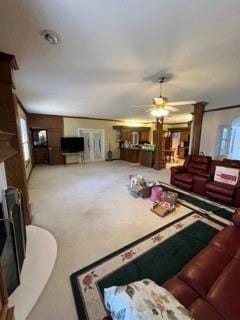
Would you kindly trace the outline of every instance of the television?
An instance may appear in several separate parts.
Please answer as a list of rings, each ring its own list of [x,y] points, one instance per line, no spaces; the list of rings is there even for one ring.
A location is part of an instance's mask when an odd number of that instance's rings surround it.
[[[64,153],[76,153],[83,152],[84,150],[84,138],[82,137],[62,137],[61,140],[61,152]]]

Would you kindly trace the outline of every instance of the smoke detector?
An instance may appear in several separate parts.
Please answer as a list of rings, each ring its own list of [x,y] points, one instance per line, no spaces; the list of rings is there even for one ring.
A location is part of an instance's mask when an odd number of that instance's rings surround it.
[[[49,30],[43,30],[41,31],[40,32],[40,36],[48,42],[49,44],[54,45],[58,44],[60,42],[60,38],[56,32]]]

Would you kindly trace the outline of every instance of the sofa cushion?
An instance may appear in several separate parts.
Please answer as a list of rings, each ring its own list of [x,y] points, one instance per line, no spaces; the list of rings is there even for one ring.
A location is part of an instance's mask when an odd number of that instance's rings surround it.
[[[224,320],[224,319],[210,304],[205,301],[201,299],[197,299],[190,307],[189,310],[194,319],[195,320]]]
[[[235,189],[234,186],[228,185],[223,183],[210,181],[211,182],[207,182],[206,187],[207,191],[213,192],[217,194],[220,194],[225,196],[232,197],[234,193]]]
[[[187,264],[182,270],[179,274],[178,277],[185,282],[191,287],[203,298],[205,298],[208,292],[212,285],[219,275],[230,261],[232,257],[228,255],[220,248],[212,245],[209,245],[204,249]],[[217,261],[217,263],[214,262]]]
[[[230,226],[226,227],[213,238],[210,242],[210,244],[216,246],[220,248],[227,254],[231,257],[235,257],[234,256],[240,247],[240,230],[234,226]]]
[[[233,201],[232,197],[231,196],[227,196],[206,190],[206,191],[205,195],[209,198],[217,202],[232,205]]]
[[[239,320],[240,316],[240,304],[239,300],[240,294],[240,261],[233,259],[228,265],[225,269],[221,275],[214,284],[209,292],[207,297],[207,301],[222,315],[224,319]]]
[[[240,169],[240,160],[239,160],[223,159],[223,165],[226,166],[234,168]]]
[[[206,172],[208,167],[208,165],[201,163],[194,162],[190,162],[188,167],[187,170],[189,173],[198,174],[200,172]]]
[[[192,185],[194,177],[192,174],[186,173],[180,173],[175,176],[175,180],[181,181],[188,184]]]
[[[179,180],[176,180],[175,178],[174,185],[185,190],[190,191],[192,190],[192,185]]]
[[[190,158],[187,167],[187,171],[190,173],[197,174],[200,172],[206,172],[208,169],[211,159],[211,157],[201,156],[190,156]]]
[[[165,288],[175,296],[177,300],[181,303],[187,308],[191,305],[193,304],[193,303],[199,296],[196,291],[194,291],[191,287],[181,280],[176,276],[175,277],[167,281],[163,286]]]

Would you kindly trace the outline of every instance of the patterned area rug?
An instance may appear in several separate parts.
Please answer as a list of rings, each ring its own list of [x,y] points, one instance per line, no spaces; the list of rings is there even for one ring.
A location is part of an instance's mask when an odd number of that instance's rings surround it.
[[[184,265],[202,249],[205,247],[213,236],[226,225],[230,224],[233,209],[218,205],[187,193],[178,190],[168,185],[164,185],[165,188],[177,191],[179,194],[179,206],[176,210],[182,214],[172,222],[98,261],[72,274],[71,279],[72,288],[79,319],[100,320],[104,318],[107,314],[103,301],[103,289],[115,285],[123,285],[146,278],[148,278],[160,285],[172,277],[181,270]]]

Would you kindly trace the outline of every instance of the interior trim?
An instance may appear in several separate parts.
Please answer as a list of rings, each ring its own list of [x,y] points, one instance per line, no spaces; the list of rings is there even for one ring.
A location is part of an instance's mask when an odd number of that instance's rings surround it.
[[[220,111],[230,109],[240,108],[240,105],[235,105],[233,106],[229,106],[223,107],[212,109],[205,110],[204,113],[211,112]]]

